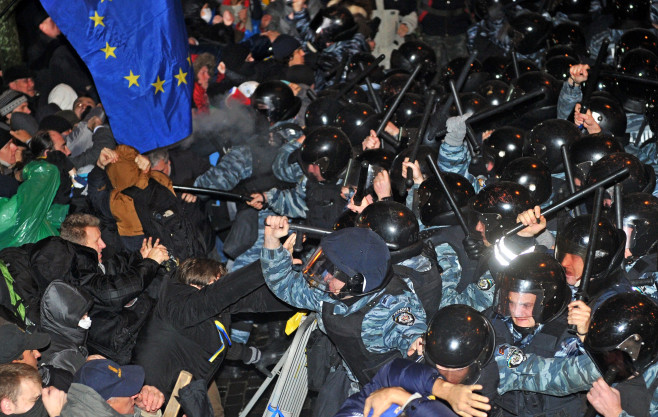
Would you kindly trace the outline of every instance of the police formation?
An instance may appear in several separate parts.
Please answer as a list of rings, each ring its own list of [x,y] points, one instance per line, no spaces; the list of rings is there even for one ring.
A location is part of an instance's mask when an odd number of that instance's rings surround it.
[[[318,324],[306,347],[309,387],[314,417],[386,415],[427,416],[658,416],[658,191],[656,187],[658,112],[658,16],[648,0],[560,0],[536,1],[474,0],[467,5],[473,21],[456,50],[470,53],[452,58],[450,42],[435,48],[435,38],[459,42],[458,36],[410,35],[373,57],[354,9],[359,2],[343,1],[310,14],[312,2],[294,0],[286,18],[294,22],[295,46],[305,52],[312,74],[307,84],[268,80],[255,86],[236,69],[226,69],[226,77],[245,81],[215,108],[248,121],[238,136],[233,128],[195,127],[196,143],[222,153],[218,162],[194,181],[193,193],[216,195],[223,203],[209,204],[212,222],[228,259],[229,282],[257,285],[253,293],[240,289],[240,302],[222,311],[234,314],[232,330],[220,332],[220,340],[247,345],[253,321],[273,313],[314,313]],[[279,322],[270,322],[270,344],[262,351],[245,349],[241,359],[267,373],[290,343]],[[422,1],[418,11],[440,22],[458,15],[454,8]]]
[[[298,99],[281,81],[262,82],[251,97],[252,107],[270,123],[266,150],[255,141],[231,151],[251,156],[221,171],[245,173],[237,184],[209,171],[195,184],[248,195],[253,233],[239,235],[239,244],[229,239],[229,249],[239,248],[233,268],[260,258],[265,283],[277,297],[296,309],[316,312],[319,327],[306,348],[314,416],[403,415],[521,416],[658,415],[658,294],[656,290],[658,225],[656,130],[658,123],[655,88],[658,83],[658,44],[648,0],[515,2],[483,0],[472,3],[476,24],[467,32],[471,55],[444,61],[430,44],[411,37],[385,57],[378,58],[358,49],[360,32],[348,9],[332,6],[308,23],[316,35],[307,37],[309,52],[316,54],[315,92]]]

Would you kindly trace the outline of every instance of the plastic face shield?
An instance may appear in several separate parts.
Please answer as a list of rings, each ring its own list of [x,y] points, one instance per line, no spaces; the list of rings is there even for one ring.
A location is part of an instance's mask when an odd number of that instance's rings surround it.
[[[507,282],[503,281],[499,285],[494,301],[495,311],[502,316],[512,318],[515,324],[520,327],[531,327],[542,322],[543,304],[543,291],[536,288],[524,288],[526,283],[522,281],[516,285],[510,286]]]
[[[337,280],[344,283],[349,281],[349,276],[345,273],[337,268],[333,263],[326,255],[322,248],[319,246],[303,267],[302,272],[308,283],[313,287],[328,293],[334,293],[330,287],[331,280]]]
[[[615,382],[625,381],[633,376],[639,375],[643,370],[637,368],[636,364],[642,345],[642,338],[637,334],[631,335],[620,344],[609,349],[601,350],[587,349],[588,353],[600,371],[604,375],[612,369],[616,372]]]

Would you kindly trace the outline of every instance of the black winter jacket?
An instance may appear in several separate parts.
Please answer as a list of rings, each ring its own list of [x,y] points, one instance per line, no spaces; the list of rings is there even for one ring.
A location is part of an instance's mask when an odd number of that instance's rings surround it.
[[[159,264],[151,259],[143,259],[139,253],[121,253],[108,260],[103,262],[104,271],[99,265],[96,250],[64,240],[59,237],[48,237],[29,247],[27,269],[24,262],[12,261],[9,270],[16,281],[22,281],[21,288],[27,288],[32,294],[20,294],[26,299],[31,301],[30,309],[34,313],[40,305],[33,302],[40,299],[47,286],[56,279],[60,279],[75,286],[81,287],[88,292],[94,303],[89,315],[93,320],[87,343],[91,353],[99,353],[123,365],[129,362],[138,331],[144,323],[154,302],[143,292],[156,277]]]
[[[145,384],[155,386],[169,398],[180,370],[187,370],[197,379],[203,379],[210,382],[229,348],[230,341],[223,333],[229,331],[229,322],[230,314],[219,314],[227,311],[230,305],[263,286],[264,282],[259,261],[223,277],[214,283],[200,289],[179,282],[172,276],[163,283],[157,304],[148,323],[140,333],[135,350],[135,362],[146,370]]]

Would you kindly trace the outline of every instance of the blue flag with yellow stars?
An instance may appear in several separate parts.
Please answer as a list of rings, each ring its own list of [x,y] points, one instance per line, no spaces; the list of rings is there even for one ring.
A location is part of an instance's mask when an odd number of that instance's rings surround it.
[[[188,136],[192,130],[191,102],[194,75],[189,58],[188,43],[180,0],[41,0],[43,6],[89,68],[117,142],[135,147],[142,153],[160,147],[172,144]]]

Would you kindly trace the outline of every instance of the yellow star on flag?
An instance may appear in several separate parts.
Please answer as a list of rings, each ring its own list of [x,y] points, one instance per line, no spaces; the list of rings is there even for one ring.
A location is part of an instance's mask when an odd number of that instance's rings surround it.
[[[106,47],[100,50],[105,53],[105,59],[107,59],[111,56],[115,58],[116,58],[116,56],[114,52],[117,47],[111,47],[106,41]]]
[[[96,12],[95,10],[94,15],[89,18],[95,22],[94,27],[100,25],[104,27],[105,26],[103,22],[104,16],[99,16],[97,10]]]
[[[101,4],[102,3],[106,0],[101,0]],[[113,0],[108,0],[111,1]]]
[[[151,83],[151,85],[155,87],[155,92],[153,93],[157,95],[158,91],[164,93],[163,85],[165,82],[165,80],[160,80],[159,76],[157,76],[157,80],[155,83]]]
[[[129,76],[125,76],[123,77],[129,81],[129,84],[128,88],[129,88],[134,85],[138,86],[139,87],[138,81],[137,81],[140,76],[141,75],[137,75],[133,74],[132,70],[130,70],[130,74]]]
[[[179,68],[179,72],[176,76],[175,74],[174,77],[175,78],[178,80],[178,84],[176,85],[180,86],[182,83],[187,84],[187,80],[186,79],[187,73],[182,72],[182,68]]]

